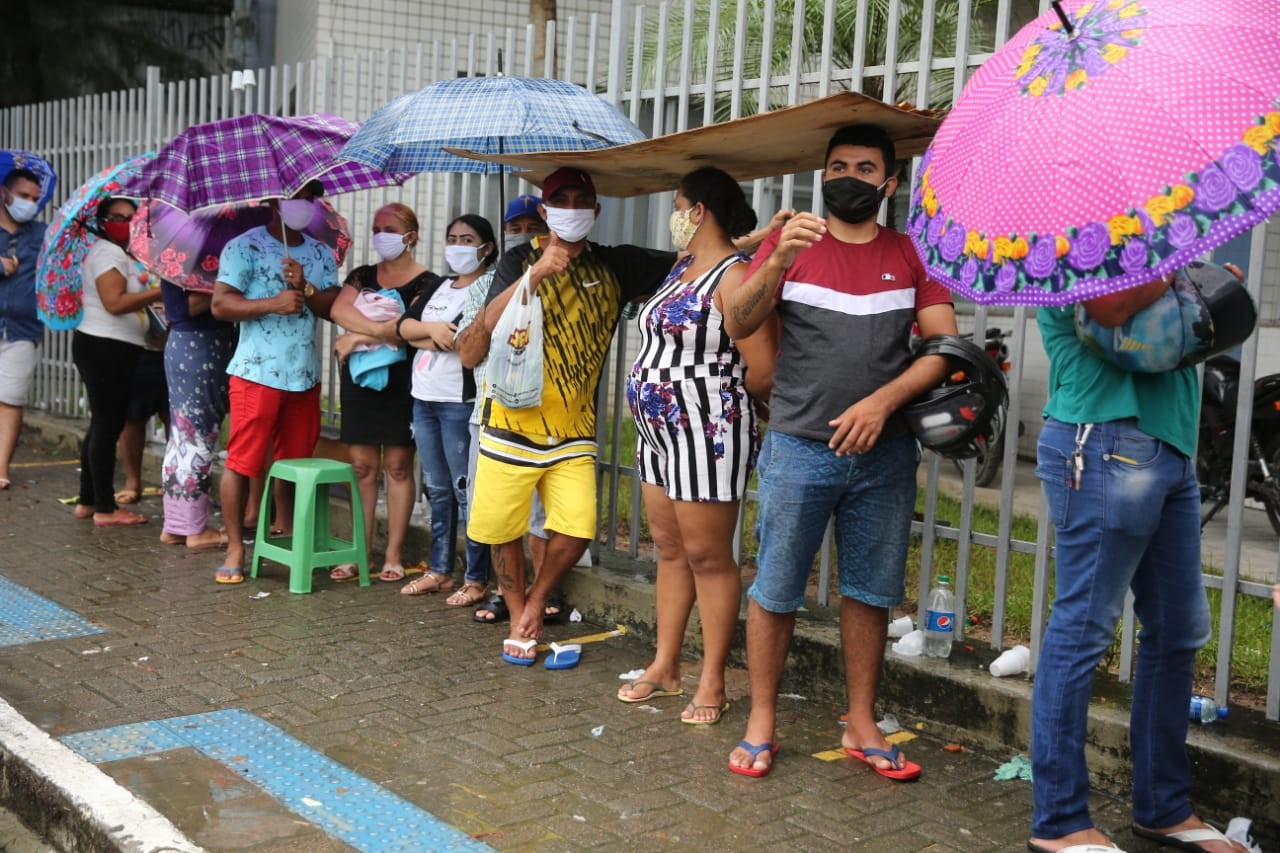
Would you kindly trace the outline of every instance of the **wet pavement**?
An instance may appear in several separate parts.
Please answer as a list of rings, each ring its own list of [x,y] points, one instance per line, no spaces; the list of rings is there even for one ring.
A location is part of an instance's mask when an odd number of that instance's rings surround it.
[[[261,578],[233,587],[213,583],[219,553],[193,554],[158,543],[160,499],[142,501],[153,522],[137,528],[96,529],[57,501],[77,489],[74,461],[22,446],[12,489],[0,493],[0,577],[22,589],[7,598],[26,604],[0,610],[0,696],[31,721],[100,767],[209,850],[421,850],[474,848],[568,850],[614,847],[903,851],[1024,850],[1030,811],[1029,783],[992,779],[1005,755],[945,751],[946,744],[904,717],[903,750],[925,768],[921,782],[893,783],[839,753],[838,706],[801,686],[783,700],[776,770],[765,780],[751,780],[728,773],[725,758],[742,733],[748,703],[743,672],[731,672],[732,707],[719,727],[681,725],[681,698],[628,706],[615,700],[619,674],[644,666],[652,651],[632,635],[588,643],[578,668],[555,672],[500,661],[501,629],[472,622],[469,609],[446,607],[442,596],[401,597],[397,584],[334,583],[318,570],[311,595],[290,595],[285,568],[268,562]],[[1154,849],[1128,834],[1125,804],[1097,796],[1094,819],[1128,850]],[[602,625],[551,626],[548,639],[564,640],[601,631]],[[61,632],[40,640],[43,628]]]

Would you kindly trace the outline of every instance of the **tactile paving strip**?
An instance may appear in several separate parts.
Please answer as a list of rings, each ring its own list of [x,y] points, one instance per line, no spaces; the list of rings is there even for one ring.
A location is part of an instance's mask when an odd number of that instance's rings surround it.
[[[48,640],[61,639],[104,633],[102,629],[75,613],[5,578],[0,576],[0,646],[19,645]]]
[[[67,735],[62,742],[93,763],[104,763],[184,747],[193,748],[223,764],[308,821],[347,844],[366,853],[403,853],[426,850],[485,850],[485,846],[400,797],[357,774],[246,711],[234,709]]]

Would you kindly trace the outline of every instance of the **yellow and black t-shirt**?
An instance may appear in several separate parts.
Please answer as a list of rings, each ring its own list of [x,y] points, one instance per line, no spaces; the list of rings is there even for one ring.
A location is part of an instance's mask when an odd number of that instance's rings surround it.
[[[540,406],[511,410],[492,400],[485,401],[484,422],[488,427],[564,439],[595,437],[595,391],[623,304],[655,291],[674,263],[676,255],[629,245],[610,247],[590,243],[562,274],[542,280],[538,288],[543,310],[543,392]],[[545,238],[539,237],[529,244],[510,249],[499,262],[489,294],[490,301],[515,282],[540,258]]]

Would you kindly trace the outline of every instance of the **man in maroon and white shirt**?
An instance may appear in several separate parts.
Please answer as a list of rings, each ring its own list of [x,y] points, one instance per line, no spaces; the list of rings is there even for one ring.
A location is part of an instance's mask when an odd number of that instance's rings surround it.
[[[758,575],[748,592],[747,651],[753,704],[745,736],[729,757],[730,771],[760,777],[770,771],[776,749],[776,697],[798,610],[828,520],[834,517],[838,553],[842,643],[848,698],[848,724],[842,738],[845,750],[887,778],[916,779],[921,769],[888,745],[876,726],[873,705],[883,658],[888,610],[903,599],[905,563],[915,499],[919,447],[897,410],[942,380],[948,370],[943,357],[911,358],[910,341],[913,322],[925,336],[957,333],[950,293],[928,278],[907,237],[879,226],[876,217],[884,198],[892,196],[899,184],[892,140],[878,126],[856,125],[839,129],[830,141],[824,169],[823,195],[828,217],[799,212],[762,244],[741,286],[724,296],[725,326],[734,339],[748,336],[776,312],[782,326],[768,433],[760,455]]]

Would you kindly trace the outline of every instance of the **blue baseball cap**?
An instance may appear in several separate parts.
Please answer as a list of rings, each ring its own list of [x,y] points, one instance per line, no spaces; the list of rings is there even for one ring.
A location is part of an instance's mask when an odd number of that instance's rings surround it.
[[[530,216],[541,219],[538,208],[542,201],[538,196],[523,194],[513,199],[508,203],[503,220],[504,224],[523,216]]]

